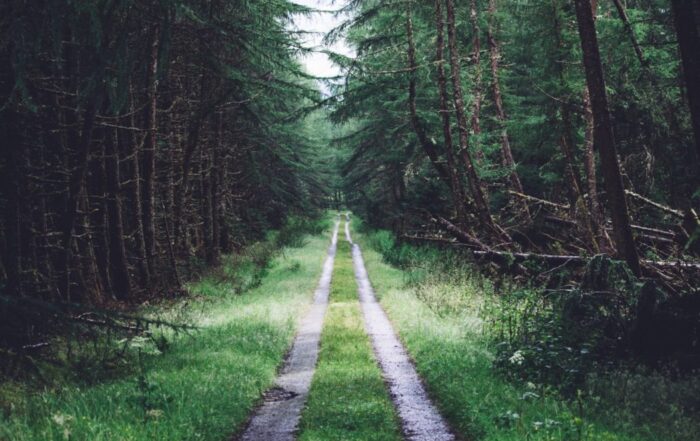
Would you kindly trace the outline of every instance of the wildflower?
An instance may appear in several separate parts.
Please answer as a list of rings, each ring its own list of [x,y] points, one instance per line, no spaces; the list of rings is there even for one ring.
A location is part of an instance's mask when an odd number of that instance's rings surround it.
[[[516,350],[513,354],[509,359],[510,364],[522,365],[525,359],[523,354],[521,350]]]

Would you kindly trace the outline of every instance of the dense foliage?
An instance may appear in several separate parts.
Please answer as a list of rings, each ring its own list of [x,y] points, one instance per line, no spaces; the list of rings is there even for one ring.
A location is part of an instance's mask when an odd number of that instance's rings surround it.
[[[298,55],[303,51],[289,25],[292,15],[306,10],[286,0],[260,2],[103,0],[99,1],[4,2],[0,8],[0,132],[2,138],[0,202],[0,296],[6,300],[0,310],[0,343],[19,350],[34,343],[56,313],[38,314],[35,303],[27,306],[33,314],[18,316],[17,305],[30,300],[53,304],[111,305],[115,301],[130,303],[171,295],[193,270],[219,262],[219,255],[236,250],[251,240],[262,239],[267,230],[282,228],[289,213],[312,215],[326,202],[328,173],[319,171],[325,157],[311,131],[315,116],[308,116],[321,98],[317,88],[299,64]]]
[[[653,260],[697,252],[698,158],[686,93],[697,81],[692,72],[682,72],[673,16],[677,1],[592,2],[594,20],[584,29],[571,1],[526,2],[467,0],[426,2],[354,2],[360,13],[343,28],[358,53],[356,59],[339,60],[347,71],[347,83],[338,89],[338,103],[332,117],[339,121],[351,121],[354,130],[342,139],[348,149],[344,183],[350,207],[376,225],[390,227],[401,234],[425,233],[431,218],[463,242],[482,250],[527,250],[537,253],[592,255],[602,252],[622,257],[638,275],[638,258]],[[604,77],[589,85],[586,77],[596,78],[596,63],[581,63],[594,54],[602,64]],[[611,120],[610,132],[602,129]]]
[[[525,287],[536,287],[531,309],[548,312],[523,318],[530,325],[514,330],[504,354],[554,336],[562,348],[585,345],[585,350],[601,359],[623,359],[632,353],[652,363],[671,359],[690,368],[698,366],[696,334],[699,324],[698,285],[699,205],[697,133],[693,130],[696,51],[690,56],[682,50],[688,29],[679,21],[679,11],[689,15],[696,31],[700,22],[697,8],[689,3],[650,0],[622,2],[570,1],[525,2],[486,0],[436,0],[432,2],[353,2],[359,13],[336,32],[345,32],[357,51],[357,58],[337,60],[346,69],[347,81],[337,88],[337,102],[331,117],[353,129],[338,141],[344,145],[343,183],[348,205],[374,226],[391,229],[402,241],[441,244],[470,250],[495,280],[510,272]],[[388,254],[400,259],[402,246]],[[570,364],[582,362],[577,355]]]

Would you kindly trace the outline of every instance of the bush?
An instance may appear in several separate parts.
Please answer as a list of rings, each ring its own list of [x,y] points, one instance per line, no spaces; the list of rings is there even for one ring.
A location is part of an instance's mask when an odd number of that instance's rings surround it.
[[[328,222],[327,218],[312,218],[296,216],[289,216],[284,225],[277,233],[275,237],[275,245],[280,248],[285,247],[299,248],[305,245],[304,236],[321,234],[328,226]]]
[[[514,385],[528,385],[523,398],[555,394],[576,409],[576,415],[564,413],[556,421],[545,419],[536,430],[546,430],[549,420],[560,434],[566,429],[565,439],[582,439],[589,419],[634,433],[646,432],[660,435],[657,439],[682,440],[700,439],[697,411],[700,407],[700,382],[697,375],[679,375],[680,362],[671,369],[667,363],[659,364],[654,368],[639,366],[639,356],[659,360],[658,352],[692,354],[691,340],[698,335],[688,323],[693,317],[697,321],[700,299],[691,293],[675,298],[665,295],[651,282],[642,282],[632,275],[625,264],[600,256],[593,258],[575,285],[564,286],[572,274],[552,274],[550,287],[524,285],[506,277],[499,279],[497,289],[460,252],[427,246],[419,247],[397,242],[389,232],[369,232],[366,236],[369,245],[381,253],[385,261],[405,269],[419,299],[438,315],[447,319],[458,318],[459,322],[482,334],[491,354],[494,371]],[[499,416],[496,425],[507,427],[520,421],[520,413],[509,410]],[[482,321],[474,318],[475,309]]]

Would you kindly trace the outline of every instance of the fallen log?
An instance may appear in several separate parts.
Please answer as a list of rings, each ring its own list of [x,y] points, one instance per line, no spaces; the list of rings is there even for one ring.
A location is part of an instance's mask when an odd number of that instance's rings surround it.
[[[672,239],[667,237],[654,234],[644,233],[643,232],[638,234],[637,233],[637,237],[641,239],[645,239],[650,241],[673,245],[677,243]]]
[[[449,221],[440,216],[431,218],[431,220],[444,226],[446,230],[455,236],[459,240],[464,243],[469,244],[479,249],[484,250],[491,250],[488,246],[482,243],[479,239],[465,231],[461,228],[453,224]]]
[[[91,325],[101,327],[107,327],[119,329],[126,331],[138,333],[150,334],[152,332],[141,326],[135,326],[111,321],[94,319],[80,315],[78,316],[74,316],[73,320],[77,321]]]
[[[561,204],[549,201],[532,196],[512,190],[508,190],[509,194],[522,198],[531,202],[552,207],[567,210],[571,207],[567,204]]]
[[[631,197],[648,205],[658,209],[664,212],[672,215],[682,219],[684,218],[684,214],[681,210],[677,210],[667,206],[663,205],[641,195],[630,190],[625,190],[625,194]]]
[[[448,238],[436,236],[424,236],[405,234],[400,236],[400,238],[408,240],[418,241],[422,241],[437,242],[449,244],[460,244],[453,238]]]
[[[662,229],[648,227],[637,225],[632,224],[631,227],[634,230],[654,234],[654,235],[665,236],[671,239],[675,237],[676,233],[672,231],[668,230],[660,230]]]
[[[517,261],[522,261],[530,259],[539,260],[554,264],[566,264],[570,263],[587,264],[593,257],[589,257],[574,255],[558,255],[527,253],[513,253],[493,251],[484,251],[476,250],[472,252],[475,256],[507,258],[511,258]],[[643,260],[640,263],[651,266],[670,269],[674,268],[679,269],[688,269],[700,271],[700,263],[696,263],[679,261],[665,261]]]
[[[470,252],[475,256],[479,257],[505,261],[521,262],[527,260],[539,260],[552,265],[565,265],[569,264],[586,265],[593,257],[575,255],[561,255],[519,252],[507,252],[497,251],[490,249],[486,250],[482,249],[471,249]],[[641,263],[648,266],[667,269],[680,269],[700,271],[700,263],[668,260],[664,261],[648,260],[642,260]],[[475,248],[472,244],[446,240],[446,239],[438,240],[448,245],[458,247]],[[417,236],[413,236],[409,239],[420,241],[439,241],[435,238],[425,238]]]

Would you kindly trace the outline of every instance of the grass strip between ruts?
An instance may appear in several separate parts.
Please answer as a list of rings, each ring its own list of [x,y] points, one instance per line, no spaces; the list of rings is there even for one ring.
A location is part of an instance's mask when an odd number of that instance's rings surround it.
[[[322,336],[319,358],[308,401],[301,418],[299,441],[324,440],[351,440],[374,441],[401,440],[400,425],[378,366],[373,354],[369,338],[365,331],[356,288],[350,246],[344,239],[338,242],[331,287],[330,300]]]

